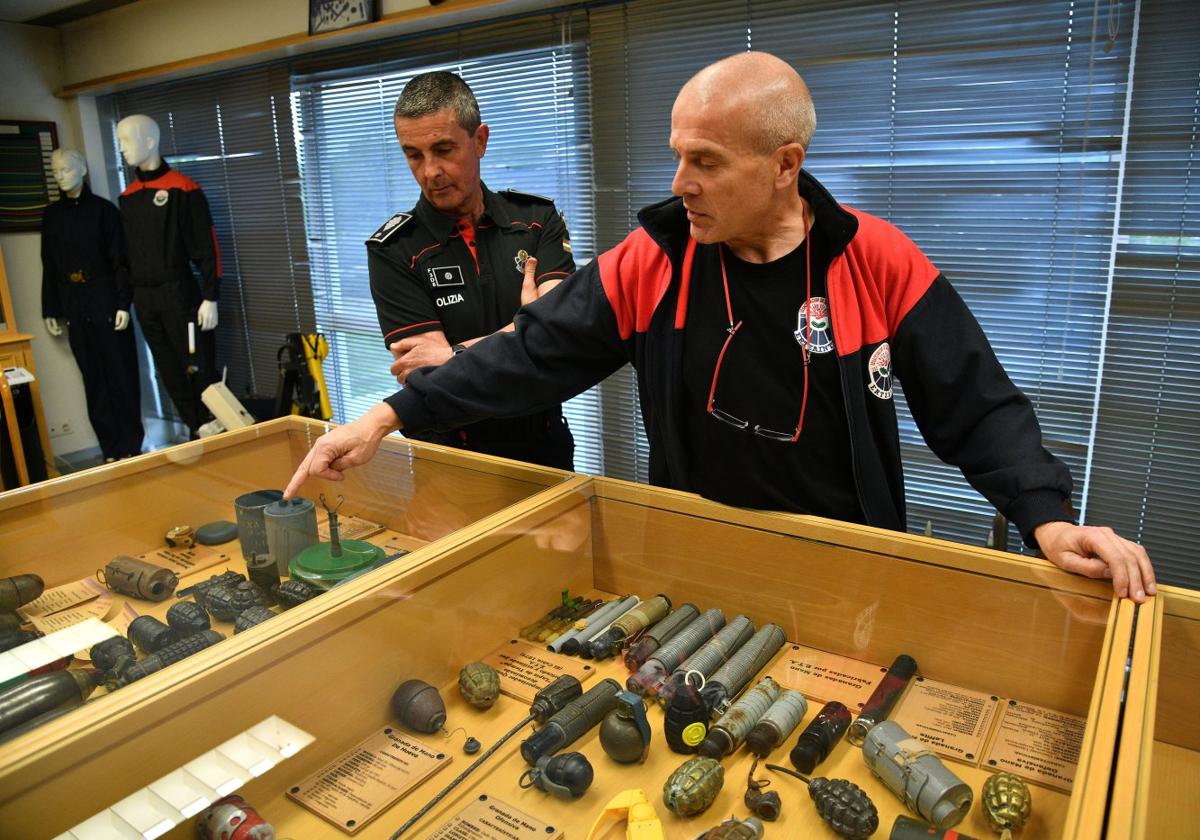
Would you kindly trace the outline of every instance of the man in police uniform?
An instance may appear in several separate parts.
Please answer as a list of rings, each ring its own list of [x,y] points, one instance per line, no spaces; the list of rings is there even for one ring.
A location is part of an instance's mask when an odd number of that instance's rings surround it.
[[[549,291],[575,269],[565,225],[550,199],[509,190],[493,193],[480,180],[480,164],[489,138],[489,127],[482,123],[476,99],[464,80],[447,71],[414,76],[400,95],[393,114],[397,136],[422,195],[412,212],[395,214],[367,240],[370,285],[384,339],[396,360],[390,369],[401,385],[415,368],[441,364],[497,330],[511,328],[512,317],[520,306]],[[462,428],[421,433],[419,439],[569,470],[573,468],[573,441],[559,405],[524,417],[488,420]],[[526,267],[537,272],[526,281]]]

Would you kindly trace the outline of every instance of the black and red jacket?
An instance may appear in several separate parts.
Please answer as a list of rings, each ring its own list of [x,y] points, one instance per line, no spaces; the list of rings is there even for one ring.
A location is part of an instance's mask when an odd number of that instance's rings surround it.
[[[976,320],[948,281],[907,237],[888,222],[838,204],[814,178],[802,171],[799,186],[832,248],[826,286],[846,409],[859,502],[868,524],[898,530],[905,529],[905,502],[897,419],[891,389],[892,375],[902,380],[909,406],[930,448],[943,460],[960,468],[970,483],[1019,529],[1029,545],[1036,525],[1067,518],[1063,505],[1073,488],[1068,468],[1045,449],[1031,404],[1005,374]],[[640,211],[641,227],[552,292],[517,313],[514,332],[497,334],[439,368],[414,371],[404,389],[386,400],[408,430],[465,423],[484,416],[510,416],[562,401],[597,383],[627,362],[636,368],[644,423],[651,449],[650,482],[687,491],[691,453],[684,448],[679,413],[683,408],[682,358],[694,249],[681,199],[673,198]],[[756,480],[745,473],[729,475],[730,482]]]
[[[200,276],[200,288],[204,300],[218,300],[221,271],[219,249],[206,198],[195,180],[174,170],[164,161],[157,169],[150,171],[135,169],[136,179],[120,194],[120,207],[128,248],[131,286],[136,287],[158,286],[172,281],[193,280],[191,263],[195,264]]]

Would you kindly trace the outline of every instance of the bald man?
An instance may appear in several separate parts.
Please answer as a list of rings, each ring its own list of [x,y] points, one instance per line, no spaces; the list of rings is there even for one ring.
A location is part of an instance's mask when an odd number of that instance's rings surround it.
[[[493,335],[441,367],[415,370],[404,388],[357,420],[320,437],[287,488],[290,496],[310,474],[337,481],[345,469],[367,462],[390,431],[459,425],[479,418],[517,416],[562,402],[631,362],[637,371],[643,418],[651,448],[650,481],[738,506],[807,513],[903,531],[906,519],[892,376],[902,378],[910,408],[928,444],[1019,528],[1026,542],[1064,569],[1092,577],[1111,577],[1116,594],[1141,602],[1156,589],[1147,552],[1108,529],[1073,525],[1064,509],[1073,487],[1068,468],[1046,450],[1030,403],[1005,375],[979,326],[948,281],[904,234],[885,221],[841,205],[802,167],[816,122],[811,96],[801,77],[787,63],[765,53],[742,53],[704,68],[683,87],[672,110],[670,145],[680,159],[669,199],[641,210],[637,229],[626,240],[516,315],[514,332]]]

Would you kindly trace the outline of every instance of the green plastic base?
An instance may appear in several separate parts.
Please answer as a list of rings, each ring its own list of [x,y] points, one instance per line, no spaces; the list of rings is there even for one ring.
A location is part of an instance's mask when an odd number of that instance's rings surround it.
[[[361,540],[341,540],[342,555],[336,558],[331,555],[332,544],[322,543],[308,547],[292,559],[289,564],[290,575],[322,590],[328,590],[342,580],[366,569],[385,558],[385,552],[379,547]]]

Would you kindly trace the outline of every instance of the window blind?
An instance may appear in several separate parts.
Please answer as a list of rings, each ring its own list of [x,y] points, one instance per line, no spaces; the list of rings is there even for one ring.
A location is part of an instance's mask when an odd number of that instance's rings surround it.
[[[368,281],[364,240],[394,212],[410,210],[421,196],[395,137],[391,111],[402,89],[416,73],[446,69],[461,75],[473,89],[492,134],[480,168],[483,181],[493,190],[512,188],[551,197],[567,219],[576,264],[584,264],[594,256],[590,125],[585,16],[564,14],[541,16],[359,50],[296,65],[293,82],[318,322],[332,342],[325,373],[339,419],[353,419],[398,387],[387,371],[392,360],[382,343]],[[590,391],[569,402],[564,409],[576,439],[576,468],[594,472],[604,471],[604,443],[598,391]]]
[[[819,123],[806,165],[839,200],[890,220],[904,230],[952,280],[978,317],[1010,375],[1036,404],[1048,447],[1081,474],[1086,461],[1107,282],[1107,261],[1130,42],[1127,25],[1109,43],[1108,16],[1116,6],[1130,19],[1132,3],[1018,2],[748,2],[641,2],[592,11],[594,113],[596,117],[598,240],[606,246],[633,224],[637,208],[668,195],[674,164],[668,145],[670,107],[680,86],[701,66],[748,47],[772,52],[796,66],[812,89]],[[953,469],[942,464],[925,446],[898,389],[910,528],[978,544],[984,542],[994,511]],[[687,49],[662,49],[686,41]]]
[[[160,153],[171,166],[195,180],[205,192],[217,234],[223,275],[220,291],[217,362],[228,369],[228,384],[235,394],[274,397],[277,385],[276,354],[287,332],[312,332],[314,321],[310,278],[286,68],[280,65],[267,65],[233,72],[158,85],[117,94],[110,103],[115,111],[111,132],[115,146],[115,123],[127,115],[144,114],[154,119],[161,130]],[[115,172],[122,190],[134,176],[121,162]]]
[[[1113,246],[1114,274],[1090,479],[1085,508],[1087,520],[1111,525],[1124,535],[1147,546],[1160,581],[1200,588],[1200,565],[1195,561],[1194,534],[1200,515],[1200,456],[1196,406],[1200,396],[1200,8],[1196,4],[1142,0],[1129,116],[1127,153],[1120,207],[1119,235]]]

